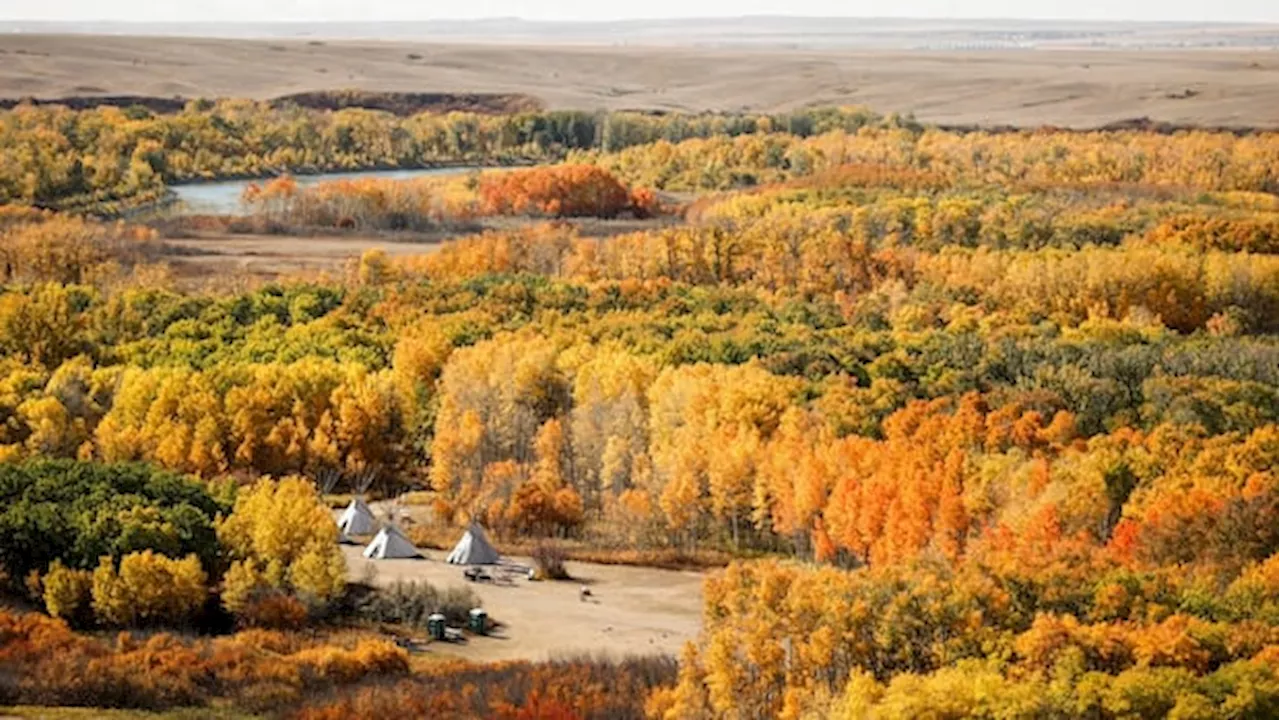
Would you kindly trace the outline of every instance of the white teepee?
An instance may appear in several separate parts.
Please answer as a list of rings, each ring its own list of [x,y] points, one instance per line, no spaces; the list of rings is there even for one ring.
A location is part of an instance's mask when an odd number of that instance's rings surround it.
[[[364,557],[370,559],[388,559],[420,557],[420,553],[416,548],[402,533],[395,524],[389,523],[382,528],[363,552]]]
[[[501,557],[489,542],[480,526],[473,522],[446,559],[447,563],[467,565],[496,564]]]
[[[340,542],[352,542],[352,536],[366,536],[374,533],[379,527],[376,518],[364,499],[364,495],[376,478],[376,470],[367,470],[352,478],[354,496],[337,521],[340,532]],[[334,484],[326,480],[326,484]]]
[[[354,536],[366,536],[374,533],[377,528],[377,522],[373,513],[362,497],[354,497],[338,519],[338,526],[343,535],[347,537]]]

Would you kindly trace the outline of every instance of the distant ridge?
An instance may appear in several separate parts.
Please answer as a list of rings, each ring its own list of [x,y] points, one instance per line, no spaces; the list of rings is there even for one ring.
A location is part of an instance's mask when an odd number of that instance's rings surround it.
[[[466,93],[415,93],[339,90],[335,91],[314,91],[290,94],[272,99],[271,103],[276,106],[291,105],[312,109],[335,110],[346,108],[360,108],[384,111],[403,116],[426,112],[471,112],[489,114],[508,114],[541,109],[541,104],[536,98],[521,94]],[[193,98],[179,96],[169,97],[134,95],[79,95],[66,97],[44,99],[28,97],[20,98],[0,98],[0,109],[9,109],[26,102],[33,105],[61,105],[78,110],[99,107],[144,107],[156,113],[164,114],[181,112]]]
[[[1140,49],[1199,48],[1276,48],[1278,44],[1277,25],[1264,23],[1146,22],[986,19],[919,19],[779,16],[746,16],[721,18],[651,19],[570,22],[499,18],[468,20],[350,21],[334,22],[246,22],[0,21],[0,33],[130,35],[238,38],[279,38],[427,40],[470,42],[610,45],[621,44],[714,47],[858,48],[865,49],[938,49],[1010,47],[1028,48],[1083,47]]]

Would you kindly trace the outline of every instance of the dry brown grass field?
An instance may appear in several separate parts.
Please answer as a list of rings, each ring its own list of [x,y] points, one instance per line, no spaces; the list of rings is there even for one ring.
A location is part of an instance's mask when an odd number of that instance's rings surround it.
[[[806,45],[739,47],[477,44],[399,40],[232,39],[77,35],[8,34],[0,37],[0,98],[54,98],[122,94],[170,98],[204,96],[270,98],[306,91],[351,88],[373,91],[461,93],[516,93],[532,96],[549,108],[772,111],[815,105],[864,105],[880,112],[912,112],[921,121],[950,124],[1089,127],[1141,117],[1173,123],[1274,128],[1277,124],[1277,58],[1274,50],[1077,48],[990,50],[806,49]]]
[[[339,277],[349,261],[371,247],[381,248],[392,256],[429,254],[439,249],[440,241],[398,240],[358,235],[344,236],[245,235],[229,233],[203,233],[194,237],[166,240],[164,258],[178,278],[198,283],[229,277],[271,280],[286,275],[325,273]]]
[[[158,259],[168,264],[177,279],[195,286],[211,281],[229,278],[270,281],[282,276],[321,275],[340,277],[365,250],[378,247],[391,257],[428,255],[439,250],[444,243],[470,231],[442,229],[436,231],[417,233],[339,233],[265,234],[216,229],[178,230],[165,234]],[[678,217],[644,220],[619,219],[615,220],[581,219],[571,222],[584,237],[601,237],[655,228],[678,222]],[[537,224],[537,220],[519,219],[487,219],[472,231],[512,229]]]

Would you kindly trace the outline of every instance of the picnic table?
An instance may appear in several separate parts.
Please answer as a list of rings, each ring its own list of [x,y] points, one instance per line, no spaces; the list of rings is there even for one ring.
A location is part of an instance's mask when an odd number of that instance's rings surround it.
[[[471,566],[463,571],[464,578],[471,582],[492,582],[513,585],[518,577],[534,578],[534,572],[532,568],[514,564],[500,563],[491,569],[479,566]]]

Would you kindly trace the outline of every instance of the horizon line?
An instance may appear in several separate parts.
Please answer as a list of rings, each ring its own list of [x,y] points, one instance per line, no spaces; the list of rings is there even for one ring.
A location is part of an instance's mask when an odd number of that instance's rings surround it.
[[[390,18],[363,20],[335,19],[294,19],[268,18],[257,20],[235,19],[168,19],[100,18],[73,19],[57,18],[0,18],[1,23],[83,24],[88,23],[148,25],[213,25],[357,24],[402,23],[460,23],[515,22],[533,24],[601,25],[625,23],[677,22],[688,23],[733,20],[838,20],[952,22],[1022,22],[1180,25],[1274,25],[1280,35],[1280,25],[1276,20],[1248,19],[1213,20],[1070,17],[954,16],[787,14],[764,14],[636,17],[607,19],[531,18],[519,16],[489,16],[470,18],[439,17],[409,18]]]

